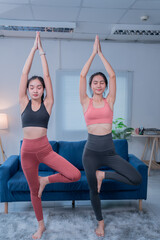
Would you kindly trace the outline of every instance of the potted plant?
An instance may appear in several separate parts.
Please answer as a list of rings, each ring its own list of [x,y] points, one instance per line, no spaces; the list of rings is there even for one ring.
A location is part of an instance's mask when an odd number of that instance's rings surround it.
[[[133,130],[134,130],[133,128],[129,127],[126,126],[123,121],[125,120],[122,118],[117,118],[117,120],[116,118],[114,122],[113,120],[113,127],[114,129],[112,131],[112,135],[113,139],[129,139],[130,135],[131,135]]]

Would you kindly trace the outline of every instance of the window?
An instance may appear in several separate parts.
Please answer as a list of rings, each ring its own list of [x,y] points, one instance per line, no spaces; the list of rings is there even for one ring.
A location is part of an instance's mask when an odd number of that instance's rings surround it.
[[[55,115],[56,133],[55,131],[56,140],[67,140],[72,141],[79,140],[87,138],[87,130],[84,118],[81,103],[80,105],[79,90],[80,70],[58,70],[56,73],[55,96]],[[124,118],[127,125],[130,126],[131,120],[131,114],[132,92],[132,72],[116,72],[117,84],[117,89],[116,100],[114,108],[114,119],[120,117]],[[87,92],[90,98],[91,96],[91,92],[88,85],[89,77],[93,72],[90,71],[88,74],[87,83]]]

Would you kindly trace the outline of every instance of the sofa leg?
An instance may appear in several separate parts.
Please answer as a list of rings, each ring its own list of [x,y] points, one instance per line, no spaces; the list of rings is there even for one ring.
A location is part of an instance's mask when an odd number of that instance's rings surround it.
[[[139,199],[139,211],[142,211],[142,201],[143,200]]]
[[[72,200],[72,208],[75,208],[75,200]]]
[[[5,202],[5,214],[8,214],[8,202]]]

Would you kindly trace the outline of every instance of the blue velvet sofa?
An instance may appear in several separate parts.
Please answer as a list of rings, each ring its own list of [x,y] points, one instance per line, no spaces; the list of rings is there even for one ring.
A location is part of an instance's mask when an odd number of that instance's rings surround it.
[[[71,183],[54,183],[47,185],[43,193],[42,198],[43,201],[58,201],[71,200],[74,207],[75,200],[89,200],[89,191],[87,181],[83,167],[82,162],[82,155],[84,147],[86,140],[81,141],[70,142],[64,141],[49,141],[54,151],[58,153],[69,161],[78,168],[81,172],[81,178],[79,181]],[[142,210],[142,199],[147,199],[147,166],[135,156],[131,154],[128,154],[128,145],[127,140],[114,140],[114,143],[117,154],[118,154],[135,167],[141,174],[143,179],[142,183],[138,186],[134,186],[126,184],[113,180],[104,180],[101,189],[100,195],[101,199],[109,200],[122,199],[139,199],[139,209]],[[30,201],[30,195],[29,188],[21,167],[21,160],[20,155],[11,155],[0,167],[0,202],[5,202],[5,212],[8,213],[8,202]],[[50,175],[54,173],[54,170],[45,165],[41,163],[39,167],[39,175],[42,176]],[[111,171],[111,169],[107,169],[105,170]]]

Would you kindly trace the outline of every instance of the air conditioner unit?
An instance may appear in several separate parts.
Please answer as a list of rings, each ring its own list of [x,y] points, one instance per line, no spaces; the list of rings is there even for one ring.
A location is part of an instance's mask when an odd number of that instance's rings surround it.
[[[0,30],[20,31],[31,31],[50,32],[56,32],[67,33],[65,32],[71,33],[73,32],[76,26],[77,25],[73,22],[60,22],[38,21],[25,21],[7,20],[0,20]]]
[[[116,24],[118,25],[114,25],[111,31],[111,35],[131,35],[135,36],[133,35],[142,36],[160,36],[160,25],[130,25],[120,24]]]

